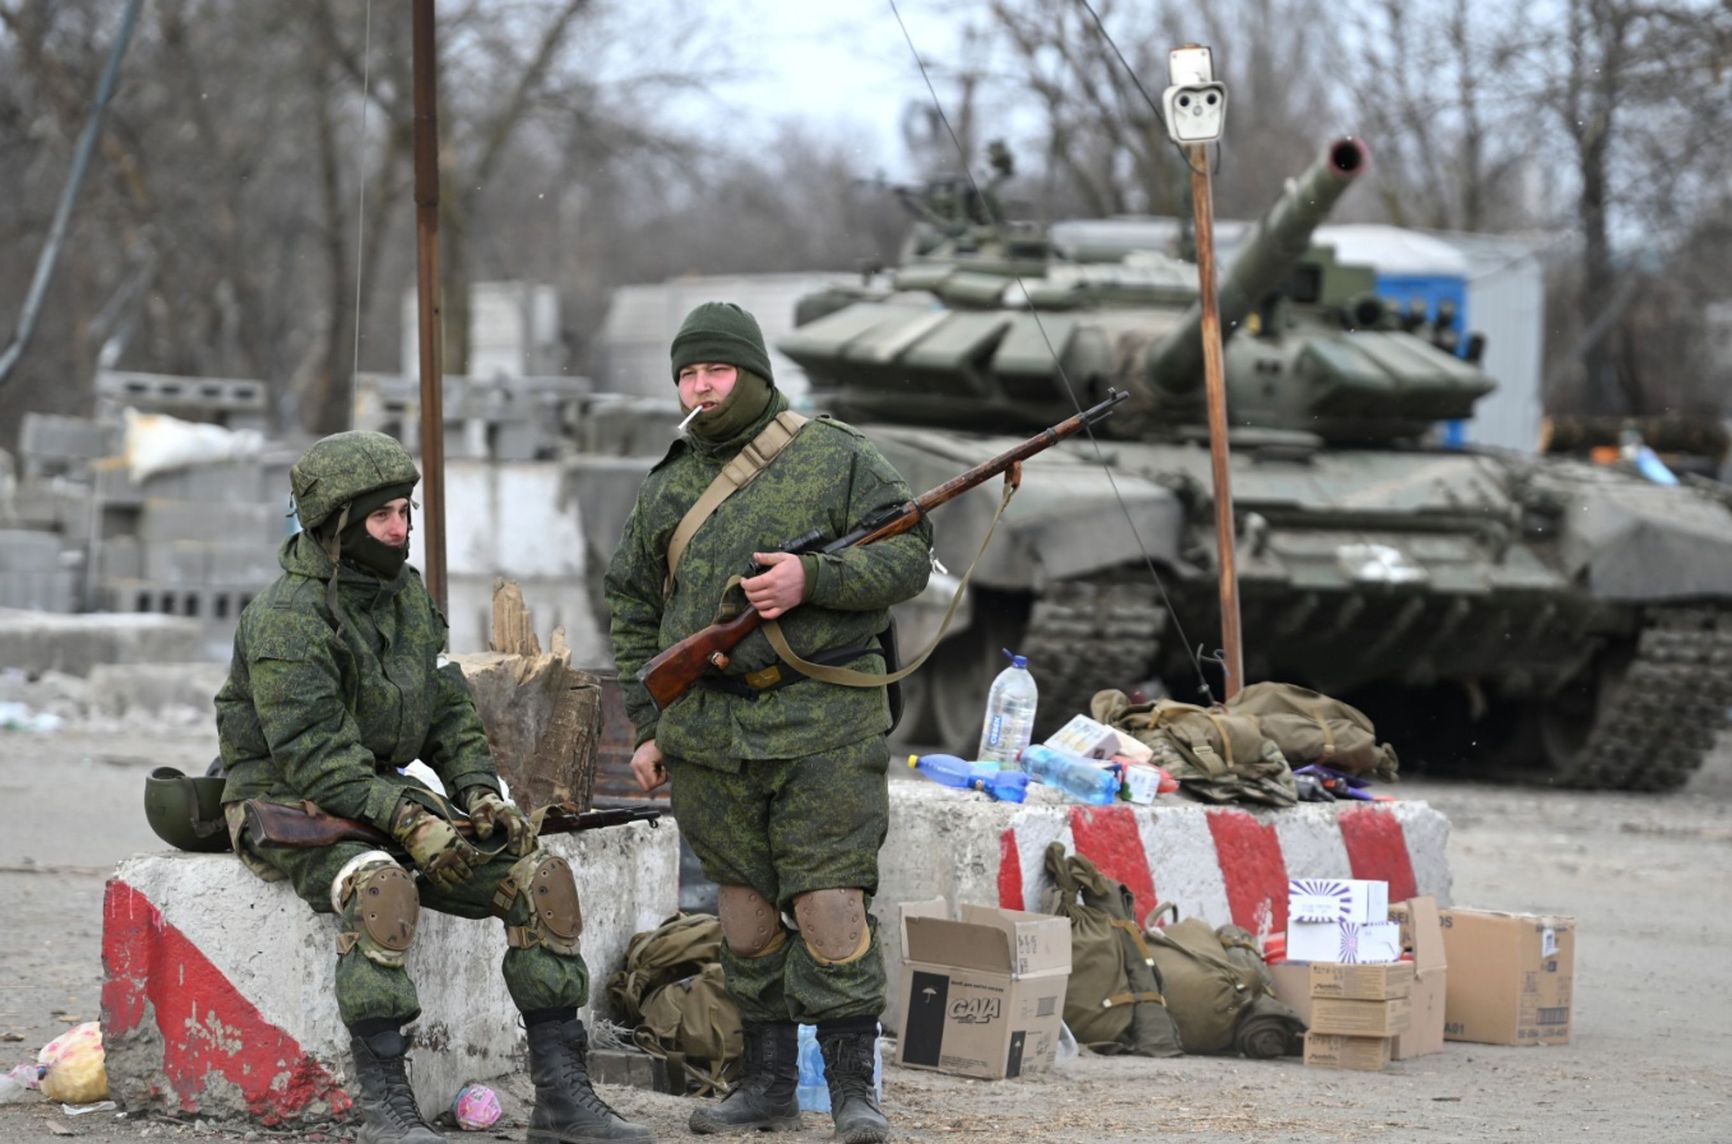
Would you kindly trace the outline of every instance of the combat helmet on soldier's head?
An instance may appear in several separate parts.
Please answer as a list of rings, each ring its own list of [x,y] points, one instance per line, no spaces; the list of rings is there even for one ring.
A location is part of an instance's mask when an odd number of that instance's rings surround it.
[[[311,532],[358,497],[387,487],[418,484],[420,475],[414,460],[399,442],[386,434],[367,430],[353,430],[327,436],[311,446],[290,470],[291,493],[302,527]]]

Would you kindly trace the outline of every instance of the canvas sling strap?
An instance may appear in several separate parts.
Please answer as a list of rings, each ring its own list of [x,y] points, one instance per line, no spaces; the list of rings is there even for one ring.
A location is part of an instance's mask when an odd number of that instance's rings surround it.
[[[784,410],[774,418],[728,462],[682,518],[670,539],[667,555],[668,570],[663,590],[663,599],[671,595],[676,572],[684,552],[700,528],[727,498],[750,483],[791,443],[809,419],[790,410]]]
[[[911,662],[894,672],[879,674],[813,663],[799,656],[791,647],[777,620],[765,620],[762,626],[768,641],[781,659],[802,674],[821,681],[848,687],[862,688],[881,687],[901,680],[923,665],[944,638],[979,560],[984,554],[1017,486],[1007,478],[999,505],[976,554],[960,581],[933,641]],[[729,589],[739,582],[740,577],[733,577],[728,584]]]

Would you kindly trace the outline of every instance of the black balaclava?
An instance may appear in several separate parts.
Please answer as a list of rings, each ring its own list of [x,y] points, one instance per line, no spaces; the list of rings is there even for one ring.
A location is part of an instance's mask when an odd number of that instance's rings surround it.
[[[412,482],[373,490],[356,497],[348,506],[345,522],[339,535],[340,558],[387,581],[394,580],[406,562],[408,554],[407,535],[403,547],[393,547],[374,538],[366,527],[367,516],[392,500],[411,497],[414,487]],[[322,527],[333,530],[338,523],[335,518]]]

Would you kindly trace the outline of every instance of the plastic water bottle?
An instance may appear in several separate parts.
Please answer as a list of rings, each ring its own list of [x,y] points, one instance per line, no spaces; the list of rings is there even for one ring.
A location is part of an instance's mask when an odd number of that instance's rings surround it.
[[[798,1030],[798,1075],[797,1096],[799,1109],[810,1112],[830,1112],[831,1104],[821,1050],[816,1038],[816,1026],[801,1024]],[[882,1102],[882,1049],[881,1038],[874,1043],[874,1088],[877,1099]]]
[[[983,762],[997,762],[1004,769],[1018,769],[1019,752],[1031,742],[1038,695],[1036,683],[1027,669],[1027,658],[1004,649],[1003,654],[1011,660],[1011,666],[1000,672],[990,688],[980,742],[976,757]]]
[[[1120,778],[1116,767],[1102,765],[1069,752],[1038,744],[1025,747],[1019,755],[1023,766],[1035,779],[1062,791],[1077,802],[1094,805],[1107,805],[1116,801],[1120,785]]]
[[[909,755],[908,765],[939,784],[957,789],[978,790],[999,801],[1023,802],[1025,798],[1028,776],[1020,771],[1004,771],[996,762],[970,762],[950,754],[930,754],[923,756]]]

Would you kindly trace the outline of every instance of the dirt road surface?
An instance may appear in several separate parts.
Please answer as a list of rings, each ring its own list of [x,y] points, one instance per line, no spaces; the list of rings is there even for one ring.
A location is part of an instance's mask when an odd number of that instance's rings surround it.
[[[1171,1061],[1082,1057],[1045,1076],[991,1084],[887,1067],[885,1100],[900,1139],[911,1141],[1049,1141],[1078,1144],[1170,1137],[1205,1141],[1732,1141],[1732,742],[1726,741],[1686,793],[1656,799],[1411,781],[1399,793],[1431,801],[1453,820],[1450,854],[1457,904],[1573,914],[1579,922],[1574,1041],[1563,1048],[1502,1048],[1450,1043],[1442,1054],[1395,1064],[1384,1074],[1327,1072],[1285,1062],[1190,1057]],[[214,735],[203,727],[0,734],[0,1070],[30,1059],[49,1038],[100,1013],[100,896],[114,862],[136,851],[159,849],[139,810],[143,779],[153,765],[200,770],[214,752]],[[140,1141],[343,1140],[343,1132],[288,1133],[95,1112],[73,1117],[33,1093],[26,1102],[0,1106],[0,1142],[46,1144],[74,1137],[105,1144]],[[624,1088],[605,1093],[627,1115],[651,1124],[662,1139],[682,1139],[691,1101]],[[806,1131],[785,1139],[828,1140],[829,1118],[808,1113]],[[451,1132],[452,1138],[524,1140],[521,1125],[488,1135]],[[514,1083],[506,1093],[511,1111],[522,1114],[528,1090]]]

